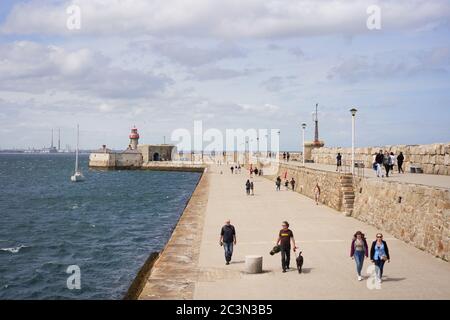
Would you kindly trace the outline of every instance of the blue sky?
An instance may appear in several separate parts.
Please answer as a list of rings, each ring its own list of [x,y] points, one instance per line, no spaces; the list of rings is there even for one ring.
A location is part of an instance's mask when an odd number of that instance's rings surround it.
[[[450,141],[450,1],[393,0],[301,1],[231,1],[199,0],[188,2],[179,0],[127,1],[112,0],[107,2],[94,0],[62,1],[2,1],[0,5],[0,148],[48,146],[51,128],[61,128],[63,144],[74,145],[76,123],[80,123],[82,144],[86,148],[95,148],[105,143],[114,148],[125,147],[130,126],[135,125],[140,129],[142,143],[159,143],[176,128],[193,129],[193,120],[203,120],[204,128],[279,128],[281,132],[281,149],[300,149],[300,123],[307,122],[309,140],[313,134],[311,116],[315,103],[319,103],[321,138],[330,146],[350,146],[350,107],[357,107],[357,142],[359,146],[394,144],[419,144]],[[68,16],[65,10],[72,3],[81,9],[81,30],[69,31],[65,25]],[[377,4],[381,11],[381,30],[367,30],[367,6]]]

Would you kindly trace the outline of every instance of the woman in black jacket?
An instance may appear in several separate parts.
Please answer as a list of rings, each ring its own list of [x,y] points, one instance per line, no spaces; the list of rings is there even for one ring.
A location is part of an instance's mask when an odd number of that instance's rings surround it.
[[[384,265],[386,261],[390,262],[390,258],[389,251],[386,241],[383,240],[383,236],[380,232],[376,235],[376,239],[377,240],[373,241],[370,252],[370,257],[372,262],[376,265],[377,269],[377,273],[378,279],[377,279],[381,284],[382,278]]]

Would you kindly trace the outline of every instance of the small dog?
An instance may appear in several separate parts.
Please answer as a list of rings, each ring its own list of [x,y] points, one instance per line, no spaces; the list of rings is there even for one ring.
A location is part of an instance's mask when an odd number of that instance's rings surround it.
[[[299,273],[302,273],[302,268],[304,261],[304,259],[302,255],[302,253],[300,250],[298,257],[296,259],[297,268]]]

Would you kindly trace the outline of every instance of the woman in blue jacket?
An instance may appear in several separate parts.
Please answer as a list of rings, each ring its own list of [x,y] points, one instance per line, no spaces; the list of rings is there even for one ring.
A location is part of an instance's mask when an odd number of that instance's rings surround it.
[[[383,236],[380,232],[376,235],[376,239],[372,244],[370,253],[371,259],[371,261],[375,264],[377,268],[378,280],[381,284],[382,278],[384,265],[386,261],[390,262],[390,258],[389,251],[386,241],[383,240]]]

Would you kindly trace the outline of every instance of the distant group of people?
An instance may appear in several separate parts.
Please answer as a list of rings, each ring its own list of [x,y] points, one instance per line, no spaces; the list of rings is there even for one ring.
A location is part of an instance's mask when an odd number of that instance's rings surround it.
[[[292,177],[290,181],[287,179],[286,178],[284,183],[286,190],[289,190],[289,185],[291,186],[291,190],[294,191],[295,191],[295,187],[296,183],[295,179]],[[275,183],[276,187],[276,191],[281,191],[281,186],[282,180],[280,176],[279,175],[276,179]]]
[[[250,179],[247,179],[246,184],[245,182],[246,194],[249,195],[254,195],[254,184],[253,179],[251,182]]]
[[[250,175],[250,177],[252,177],[254,173],[255,176],[261,176],[263,173],[262,169],[258,169],[256,166],[255,168],[251,167],[249,171]]]
[[[241,173],[241,166],[239,165],[234,165],[236,166],[232,166],[230,167],[231,173],[232,175],[233,173],[236,174]]]
[[[283,152],[283,160],[289,162],[290,158],[290,153],[288,152]]]
[[[405,158],[402,152],[396,157],[393,152],[384,151],[384,154],[382,150],[381,150],[373,155],[373,169],[376,173],[377,177],[385,177],[383,176],[389,177],[389,173],[394,171],[394,167],[397,162],[398,170],[399,174],[404,172],[403,165]],[[386,175],[384,175],[382,171],[382,167],[384,167]]]
[[[389,177],[389,173],[392,173],[394,170],[394,166],[397,165],[399,174],[404,172],[403,166],[405,159],[402,151],[397,157],[393,152],[384,151],[380,150],[379,152],[374,154],[372,164],[373,169],[376,173],[377,177]],[[342,154],[338,153],[336,157],[336,171],[340,172],[342,169]],[[383,167],[386,174],[383,174]]]
[[[364,234],[358,230],[353,236],[351,243],[350,256],[356,262],[357,280],[363,281],[362,270],[365,258],[370,258],[371,262],[376,266],[376,280],[381,284],[383,275],[385,262],[390,262],[390,255],[388,246],[381,233],[376,233],[376,239],[373,241],[369,250],[368,244]],[[291,248],[295,254],[297,248],[293,232],[289,227],[288,221],[283,221],[281,230],[279,231],[276,243],[277,251],[281,253],[281,265],[283,274],[290,269]],[[219,244],[224,247],[226,265],[230,264],[233,252],[233,246],[236,245],[236,232],[235,227],[231,224],[230,220],[227,220],[221,230],[220,235]]]

